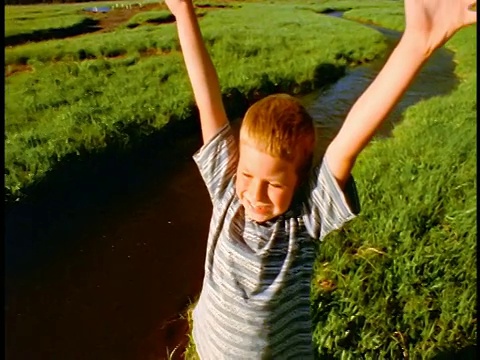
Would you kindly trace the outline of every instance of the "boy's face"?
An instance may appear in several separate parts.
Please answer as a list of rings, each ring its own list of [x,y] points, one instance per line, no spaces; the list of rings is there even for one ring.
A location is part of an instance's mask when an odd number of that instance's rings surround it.
[[[236,182],[236,191],[242,205],[244,206],[247,217],[258,222],[264,222],[284,213],[288,210],[298,183],[297,168],[296,163],[282,159],[277,157],[273,157],[264,152],[260,151],[252,145],[244,141],[240,141],[240,154]]]

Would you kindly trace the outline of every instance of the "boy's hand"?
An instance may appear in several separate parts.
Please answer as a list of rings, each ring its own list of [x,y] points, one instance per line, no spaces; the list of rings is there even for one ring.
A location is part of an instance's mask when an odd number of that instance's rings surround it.
[[[471,24],[476,23],[476,11],[470,10],[471,6],[477,2],[473,0],[405,0],[405,14],[406,22],[405,35],[420,42],[421,46],[429,53],[433,52],[437,48],[443,44],[457,31],[463,27]]]
[[[166,5],[174,16],[178,16],[185,9],[189,7],[193,7],[192,0],[165,0]]]

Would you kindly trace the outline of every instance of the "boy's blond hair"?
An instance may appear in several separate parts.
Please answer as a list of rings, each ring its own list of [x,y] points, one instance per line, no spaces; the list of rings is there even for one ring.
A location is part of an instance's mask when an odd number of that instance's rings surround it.
[[[315,133],[313,120],[306,110],[296,98],[287,94],[274,94],[266,97],[252,105],[247,111],[243,120],[240,132],[240,141],[250,143],[258,149],[274,157],[278,157],[290,161],[297,161],[299,178],[303,180],[311,166],[312,162],[315,143]]]

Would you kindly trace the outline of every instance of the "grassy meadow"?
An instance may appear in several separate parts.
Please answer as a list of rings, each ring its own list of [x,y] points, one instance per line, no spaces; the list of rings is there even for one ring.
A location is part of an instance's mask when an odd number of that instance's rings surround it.
[[[166,21],[165,5],[159,5],[150,10],[134,14],[107,31],[100,31],[68,38],[23,43],[5,49],[6,91],[5,131],[6,159],[5,187],[8,199],[21,199],[28,187],[39,181],[43,181],[51,169],[72,154],[89,156],[110,146],[130,146],[132,141],[157,132],[168,122],[190,119],[194,103],[179,47],[174,23]],[[342,74],[345,67],[373,59],[383,53],[386,46],[381,34],[357,24],[319,14],[301,2],[258,3],[252,2],[230,2],[220,9],[207,2],[198,2],[202,30],[221,80],[222,91],[226,97],[233,91],[252,101],[260,93],[279,91],[296,93],[309,91],[335,79]],[[21,32],[29,33],[50,14],[62,13],[66,16],[86,16],[78,5],[54,5],[54,11],[43,5],[31,7],[27,14],[33,15],[30,29],[25,19]],[[19,18],[20,11],[7,5],[6,12],[7,32],[16,32],[8,16]],[[260,23],[257,19],[270,19]]]
[[[322,359],[430,359],[476,345],[476,30],[476,25],[461,31],[445,45],[455,53],[456,74],[462,81],[449,95],[422,100],[408,109],[390,139],[374,140],[361,155],[354,170],[362,206],[362,214],[343,229],[328,236],[319,248],[311,295],[315,328],[313,341]],[[111,28],[68,38],[28,42],[5,48],[5,187],[8,200],[22,199],[29,187],[40,181],[47,181],[51,170],[71,156],[92,156],[110,147],[126,148],[159,131],[168,123],[193,121],[193,97],[186,74],[173,23],[165,7],[160,5],[135,12]],[[336,79],[348,67],[382,56],[387,47],[382,36],[374,30],[350,21],[324,16],[322,12],[330,10],[346,11],[344,17],[399,30],[403,28],[403,5],[401,1],[288,1],[276,0],[271,2],[239,1],[197,1],[201,28],[219,75],[223,94],[239,93],[251,102],[263,94],[280,91],[292,93],[308,92]],[[81,12],[84,5],[6,6],[6,36],[23,36],[48,29],[76,26],[87,18],[102,26],[103,16]],[[194,344],[189,345],[186,358],[194,358]],[[446,358],[461,358],[457,354]]]

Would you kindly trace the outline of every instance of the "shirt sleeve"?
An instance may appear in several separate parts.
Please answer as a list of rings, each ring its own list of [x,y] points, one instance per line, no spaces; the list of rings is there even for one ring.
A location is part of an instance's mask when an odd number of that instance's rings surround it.
[[[201,147],[193,156],[193,158],[197,165],[209,193],[211,199],[213,203],[222,199],[236,172],[238,161],[238,148],[229,123],[227,123],[212,139]]]
[[[308,186],[307,199],[304,204],[305,224],[308,231],[313,238],[321,240],[329,233],[334,230],[341,228],[347,222],[354,218],[360,211],[360,205],[355,182],[352,176],[348,180],[343,191],[331,172],[325,157],[322,161],[314,170]]]

